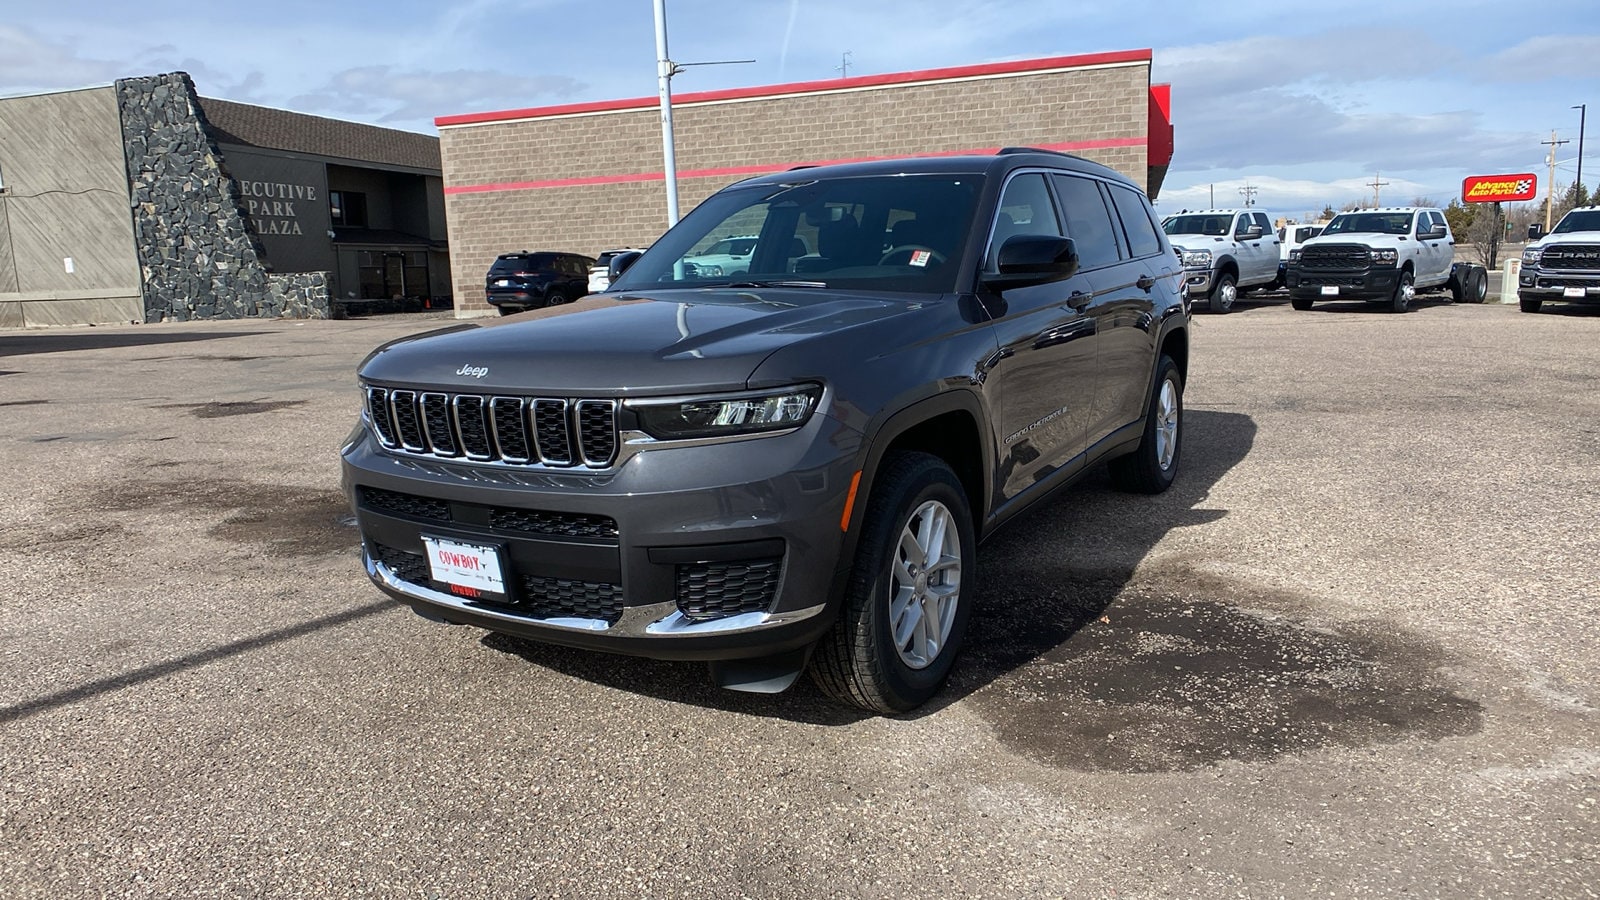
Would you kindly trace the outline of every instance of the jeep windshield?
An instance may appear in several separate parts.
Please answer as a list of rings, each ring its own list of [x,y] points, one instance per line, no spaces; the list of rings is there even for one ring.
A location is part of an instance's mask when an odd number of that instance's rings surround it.
[[[1167,235],[1194,235],[1223,236],[1228,234],[1232,219],[1232,215],[1216,215],[1193,214],[1189,215],[1176,215],[1164,221],[1162,227]]]
[[[946,293],[954,289],[957,268],[968,239],[982,175],[892,175],[806,180],[802,169],[793,183],[734,186],[709,197],[673,228],[615,282],[613,291],[683,288],[766,286],[835,288],[912,293]],[[754,236],[746,256],[731,264],[725,255],[717,265],[707,260],[725,252],[728,235]]]
[[[1560,220],[1550,233],[1557,234],[1600,231],[1600,209],[1592,210],[1571,211]]]
[[[1379,234],[1405,235],[1410,232],[1412,213],[1353,213],[1337,215],[1324,230],[1321,236],[1340,234],[1370,233]]]

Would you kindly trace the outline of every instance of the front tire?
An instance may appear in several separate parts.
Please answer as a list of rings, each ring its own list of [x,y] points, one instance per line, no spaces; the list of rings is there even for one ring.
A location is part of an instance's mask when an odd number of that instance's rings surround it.
[[[969,502],[958,478],[943,460],[924,452],[891,455],[878,475],[864,519],[853,570],[838,620],[815,648],[810,669],[814,682],[835,700],[881,714],[905,713],[927,701],[942,687],[959,652],[970,615],[970,594],[963,596],[963,575],[975,572],[976,542]]]
[[[1394,313],[1405,313],[1411,309],[1415,297],[1414,276],[1410,270],[1402,270],[1389,304],[1390,311]]]
[[[1170,357],[1163,355],[1158,360],[1157,377],[1147,408],[1144,431],[1138,448],[1129,454],[1110,460],[1109,469],[1113,484],[1119,490],[1135,493],[1156,494],[1166,491],[1175,480],[1181,456],[1181,428],[1183,383],[1177,366]]]
[[[1519,297],[1519,302],[1522,313],[1537,313],[1541,310],[1543,303],[1541,299],[1535,298]]]
[[[1212,313],[1225,314],[1232,310],[1238,298],[1238,290],[1235,277],[1230,273],[1223,273],[1218,279],[1209,299],[1209,308]]]

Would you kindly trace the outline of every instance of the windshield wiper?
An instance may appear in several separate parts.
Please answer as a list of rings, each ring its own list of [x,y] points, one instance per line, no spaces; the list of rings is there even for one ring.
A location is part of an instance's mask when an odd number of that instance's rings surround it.
[[[827,288],[827,283],[818,281],[788,280],[765,280],[761,281],[744,281],[732,282],[722,285],[707,285],[711,286],[737,288],[764,288],[783,287],[806,288]]]

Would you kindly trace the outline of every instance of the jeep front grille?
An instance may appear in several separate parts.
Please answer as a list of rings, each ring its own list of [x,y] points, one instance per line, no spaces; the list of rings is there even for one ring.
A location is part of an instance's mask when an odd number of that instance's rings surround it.
[[[1541,256],[1540,266],[1544,268],[1574,271],[1600,271],[1600,245],[1565,244],[1552,246],[1544,250]]]
[[[426,392],[370,386],[365,389],[367,410],[374,432],[382,445],[391,450],[432,457],[513,464],[602,469],[612,464],[618,452],[617,405],[613,400],[575,400]]]
[[[539,576],[526,576],[515,583],[518,590],[504,600],[492,605],[536,619],[565,618],[597,619],[613,624],[620,619],[623,607],[623,595],[620,585],[604,582],[595,582]],[[379,562],[401,581],[434,590],[448,592],[450,586],[433,580],[426,556],[370,541],[369,552],[374,561]]]
[[[1357,245],[1322,245],[1305,247],[1301,252],[1300,265],[1301,269],[1366,269],[1371,261],[1367,248]]]

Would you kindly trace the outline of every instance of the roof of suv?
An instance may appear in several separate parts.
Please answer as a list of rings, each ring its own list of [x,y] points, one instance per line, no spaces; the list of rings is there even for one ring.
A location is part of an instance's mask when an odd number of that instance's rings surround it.
[[[1119,172],[1084,158],[1058,152],[1028,148],[1006,148],[993,155],[925,156],[863,161],[819,166],[800,166],[781,172],[753,177],[742,184],[793,184],[798,177],[839,178],[907,174],[994,174],[1022,167],[1055,168],[1108,178],[1138,189],[1137,185]]]

